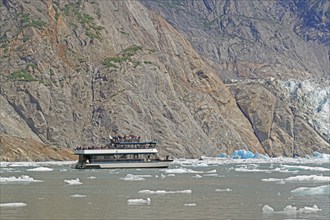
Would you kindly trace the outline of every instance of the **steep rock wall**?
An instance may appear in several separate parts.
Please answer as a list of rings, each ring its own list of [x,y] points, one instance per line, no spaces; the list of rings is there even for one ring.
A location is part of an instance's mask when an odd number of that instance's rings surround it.
[[[197,157],[203,155],[213,156],[220,152],[229,152],[239,148],[243,148],[264,153],[263,149],[253,132],[250,122],[246,119],[238,107],[235,100],[211,67],[204,62],[184,37],[160,17],[149,11],[137,1],[68,1],[10,1],[10,9],[2,5],[1,12],[4,16],[2,29],[3,39],[1,50],[1,95],[9,107],[1,104],[0,108],[15,112],[20,117],[15,123],[22,123],[30,129],[15,131],[9,129],[13,122],[8,123],[0,122],[3,134],[21,137],[17,132],[21,131],[44,143],[62,147],[93,146],[108,143],[108,134],[139,134],[145,139],[158,140],[162,154],[169,153],[176,157]]]

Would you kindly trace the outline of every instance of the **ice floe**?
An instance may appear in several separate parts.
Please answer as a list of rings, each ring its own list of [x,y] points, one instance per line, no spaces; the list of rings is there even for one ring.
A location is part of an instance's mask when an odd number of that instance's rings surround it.
[[[49,171],[53,171],[53,169],[52,168],[44,167],[37,167],[35,168],[27,169],[27,171],[33,171],[40,172]]]
[[[24,207],[28,205],[25,203],[19,202],[15,202],[17,203],[0,203],[0,207],[5,208],[11,208]]]
[[[304,166],[300,165],[299,166],[287,165],[282,165],[282,167],[286,168],[290,171],[295,170],[299,171],[303,170],[314,171],[322,171],[320,172],[326,171],[330,171],[330,169],[329,168],[319,167]]]
[[[298,209],[298,208],[291,205],[287,205],[283,210],[284,211],[275,211],[272,207],[268,205],[264,205],[262,209],[263,214],[280,214],[293,215],[305,213],[309,213],[318,212],[322,210],[320,209],[319,209],[317,205],[313,205],[313,207],[306,207]]]
[[[151,200],[149,197],[146,199],[128,199],[127,201],[129,206],[130,205],[149,205],[151,204]]]
[[[202,178],[202,176],[198,174],[194,174],[196,175],[192,177],[196,178]]]
[[[0,173],[5,173],[9,172],[7,173],[16,172],[21,172],[21,171],[14,168],[10,168],[9,166],[9,168],[3,167],[2,169],[1,167]]]
[[[145,178],[150,177],[152,177],[152,175],[141,175],[127,174],[125,177],[121,178],[120,179],[128,181],[138,181],[145,180]]]
[[[190,190],[182,190],[174,191],[158,190],[153,191],[151,190],[141,190],[137,193],[144,194],[161,194],[159,195],[168,194],[191,194],[192,192],[192,190],[188,189]]]
[[[326,176],[310,175],[298,175],[300,176],[289,177],[285,179],[284,178],[285,182],[290,183],[296,183],[300,182],[305,183],[317,183],[330,182],[330,176]]]
[[[216,192],[230,192],[233,190],[229,188],[225,188],[227,189],[215,189]]]
[[[227,155],[223,153],[220,157],[210,157],[202,156],[201,159],[191,159],[179,158],[174,160],[172,165],[179,164],[183,166],[195,165],[201,163],[209,165],[232,164],[250,164],[248,163],[265,164],[267,163],[276,164],[288,163],[293,164],[302,164],[300,163],[309,164],[320,164],[329,163],[330,155],[328,154],[323,154],[318,152],[314,152],[312,156],[299,157],[295,158],[289,157],[269,157],[265,155],[254,153],[255,157],[253,158],[249,158],[243,159],[240,155],[241,159],[234,159]],[[244,153],[242,150],[240,154]],[[249,155],[251,154],[246,154]],[[240,157],[235,157],[238,158]]]
[[[284,179],[274,178],[273,178],[262,179],[262,181],[267,182],[275,182],[280,183],[278,182],[287,183],[324,183],[324,182],[328,183],[330,182],[330,178],[329,176],[307,175],[299,175],[297,176],[289,177]]]
[[[13,176],[9,177],[1,177],[0,175],[0,183],[22,183],[39,182],[44,182],[41,180],[36,180],[33,178],[27,175],[22,175],[18,177]]]
[[[42,162],[0,162],[0,167],[31,167],[48,166],[58,166],[69,165],[73,165],[77,162],[75,161],[46,161]]]
[[[313,187],[300,187],[291,191],[291,193],[297,194],[300,195],[318,195],[325,194],[329,195],[330,193],[330,185],[321,185],[323,186]]]
[[[176,168],[174,169],[165,169],[164,172],[167,173],[177,174],[192,173],[205,173],[202,171],[198,171],[190,169],[184,168]]]
[[[81,194],[74,194],[69,197],[76,198],[84,198],[88,196]]]
[[[75,178],[77,179],[64,180],[64,182],[69,184],[70,185],[79,185],[83,183],[81,182],[80,182],[79,178]]]
[[[197,206],[196,205],[196,203],[185,203],[184,206],[191,207]]]

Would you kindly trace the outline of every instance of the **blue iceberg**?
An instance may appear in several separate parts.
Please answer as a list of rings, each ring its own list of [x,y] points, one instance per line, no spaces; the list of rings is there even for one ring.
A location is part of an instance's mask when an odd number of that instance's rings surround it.
[[[228,155],[226,153],[222,153],[217,156],[220,158],[228,158]]]
[[[319,151],[314,151],[312,154],[313,158],[322,159],[330,159],[330,154],[326,154],[318,152]]]
[[[222,153],[218,155],[219,158],[223,158],[240,159],[249,159],[253,158],[258,159],[269,159],[270,157],[266,154],[267,155],[257,153],[253,153],[253,152],[246,150],[242,149],[240,150],[236,150],[230,155],[225,154],[227,153]]]
[[[255,155],[250,151],[242,150],[236,150],[231,154],[231,158],[234,159],[247,159],[254,158]]]

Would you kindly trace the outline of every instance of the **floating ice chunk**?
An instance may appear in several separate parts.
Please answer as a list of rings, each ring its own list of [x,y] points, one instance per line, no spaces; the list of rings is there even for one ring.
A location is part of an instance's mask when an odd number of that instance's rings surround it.
[[[262,159],[267,160],[271,158],[266,154],[267,155],[257,153],[253,155],[255,156],[252,158],[257,159]]]
[[[194,174],[196,175],[192,177],[196,178],[202,178],[202,176],[198,174]]]
[[[89,176],[88,179],[96,179],[96,177],[94,176]]]
[[[330,194],[330,185],[322,185],[324,186],[312,187],[300,187],[291,191],[291,193],[293,193],[301,195],[315,195],[326,194]]]
[[[212,173],[216,173],[218,171],[214,169],[215,170],[211,170],[205,173],[210,173],[208,174]]]
[[[196,203],[188,203],[184,204],[184,206],[191,207],[196,206]]]
[[[70,185],[79,185],[83,183],[81,182],[80,182],[79,178],[75,178],[77,179],[65,180],[63,181],[67,183]]]
[[[53,169],[46,167],[37,167],[35,168],[27,169],[27,171],[39,171],[37,172],[42,171],[40,172],[47,171],[53,171]]]
[[[330,171],[330,169],[329,168],[319,167],[303,166],[298,165],[300,166],[284,165],[282,166],[286,168],[290,171],[295,170],[303,170],[318,171],[322,171],[320,172],[326,171]]]
[[[268,173],[272,171],[270,170],[256,169],[250,169],[242,167],[238,167],[240,168],[235,168],[235,171],[240,172],[264,172]]]
[[[151,201],[149,197],[145,200],[143,199],[128,199],[127,201],[129,206],[130,205],[150,205],[151,203]]]
[[[233,190],[229,188],[225,188],[227,189],[217,189],[214,191],[219,192],[230,192]]]
[[[265,179],[262,179],[262,181],[267,182],[277,182],[282,180],[283,179],[275,178],[269,178]]]
[[[287,183],[282,179],[280,181],[275,184],[278,184],[283,185]]]
[[[289,215],[293,215],[297,214],[298,210],[297,211],[297,207],[293,207],[292,205],[288,205],[282,210],[284,211],[278,211],[278,213],[281,213]]]
[[[174,191],[157,190],[156,191],[148,190],[147,190],[141,190],[137,193],[144,194],[191,194],[192,192],[192,190],[188,190]]]
[[[330,158],[330,154],[323,154],[317,151],[314,151],[312,154],[313,158],[320,159],[325,159],[329,160]]]
[[[76,198],[83,198],[88,197],[86,195],[78,194],[74,194],[69,197]]]
[[[284,211],[274,211],[274,209],[268,205],[264,205],[262,209],[263,214],[276,214],[276,213],[280,214],[291,215],[295,215],[299,213],[309,213],[318,212],[322,210],[320,209],[319,209],[317,205],[313,205],[313,207],[306,207],[298,209],[295,207],[291,205],[287,205],[283,210]]]
[[[265,214],[273,214],[274,213],[274,209],[268,205],[264,205],[262,209],[262,212]]]
[[[16,203],[0,203],[0,207],[7,208],[11,208],[24,207],[28,205],[26,203],[18,202]]]
[[[290,177],[283,179],[274,178],[262,179],[262,181],[267,182],[277,182],[278,184],[293,183],[319,183],[330,182],[330,177],[328,176],[307,175],[300,175],[298,176]]]
[[[218,174],[205,174],[202,176],[209,177],[218,177]]]
[[[196,171],[191,169],[181,168],[177,168],[175,169],[165,169],[165,171],[164,169],[165,173],[173,173],[177,174],[190,173],[203,173],[203,171]]]
[[[208,167],[208,164],[204,163],[196,163],[198,164],[194,164],[191,166],[200,167]]]
[[[120,179],[128,181],[138,181],[145,180],[144,176],[146,175],[139,175],[127,174],[125,177],[121,178]],[[152,175],[148,176],[148,177],[152,177],[150,176]]]
[[[330,176],[326,176],[308,175],[298,175],[300,176],[289,177],[285,179],[286,182],[291,183],[303,182],[304,183],[315,183],[330,182]]]
[[[310,213],[322,211],[323,210],[319,209],[317,205],[313,205],[313,207],[306,207],[299,209],[299,212],[302,213]]]
[[[245,159],[254,158],[255,155],[250,151],[242,150],[235,150],[231,155],[230,157],[233,159]]]
[[[226,153],[222,153],[217,156],[220,158],[228,158],[228,155]]]
[[[165,179],[166,177],[166,175],[162,174],[161,175],[161,179]]]
[[[13,168],[2,168],[0,171],[0,173],[16,172],[22,172],[19,170],[17,170]]]
[[[38,182],[44,182],[41,180],[36,180],[33,178],[26,175],[22,175],[19,177],[13,177],[15,176],[9,177],[1,177],[0,175],[0,183],[21,183]]]
[[[169,174],[166,176],[171,177],[175,177],[175,174]]]

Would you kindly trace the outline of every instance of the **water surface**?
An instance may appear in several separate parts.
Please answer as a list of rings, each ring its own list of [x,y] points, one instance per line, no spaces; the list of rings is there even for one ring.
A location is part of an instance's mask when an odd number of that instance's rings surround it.
[[[79,170],[73,169],[73,162],[57,163],[1,163],[0,174],[0,219],[147,219],[314,219],[329,219],[329,186],[329,161],[315,160],[282,159],[260,160],[234,160],[210,158],[204,160],[177,160],[167,169],[132,169],[110,170]],[[265,210],[265,204],[275,210],[269,214]]]

